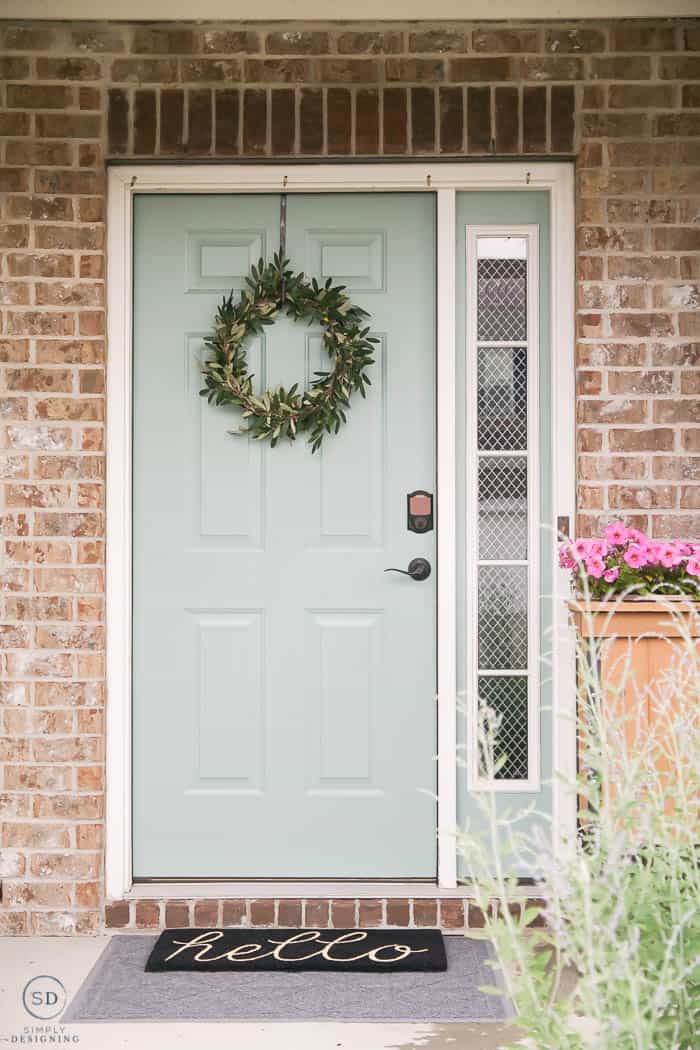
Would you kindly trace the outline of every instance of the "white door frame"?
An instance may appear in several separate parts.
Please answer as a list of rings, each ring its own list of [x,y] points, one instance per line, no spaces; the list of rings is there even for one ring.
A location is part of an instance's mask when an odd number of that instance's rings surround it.
[[[106,890],[109,900],[144,894],[145,884],[133,891],[131,840],[132,787],[131,772],[131,547],[132,207],[134,193],[229,193],[355,191],[430,191],[437,195],[437,504],[440,527],[437,534],[438,711],[438,882],[428,892],[454,893],[458,882],[455,831],[457,826],[456,557],[456,340],[455,317],[456,275],[455,224],[457,191],[507,189],[547,190],[550,194],[552,379],[553,521],[541,523],[555,530],[557,516],[575,513],[574,370],[574,195],[573,164],[557,162],[407,163],[352,163],[334,164],[114,165],[108,171],[107,263],[108,347],[107,363],[106,612],[107,737],[106,742]],[[555,581],[553,638],[554,770],[569,779],[575,771],[575,705],[573,651],[564,602],[569,584],[553,553],[552,577]],[[555,774],[553,787],[555,844],[559,850],[570,846],[575,829],[575,799]],[[299,886],[283,883],[267,885],[235,883],[235,895],[298,895]],[[149,895],[182,897],[184,891],[204,897],[213,885],[164,884],[148,888]],[[384,896],[426,895],[426,887],[375,882],[367,891]],[[337,895],[342,884],[326,884],[313,884],[313,897]],[[353,883],[353,894],[364,895],[361,887]]]

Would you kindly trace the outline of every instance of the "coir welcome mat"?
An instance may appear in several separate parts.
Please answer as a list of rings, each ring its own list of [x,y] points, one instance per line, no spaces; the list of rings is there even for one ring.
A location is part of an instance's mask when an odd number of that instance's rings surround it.
[[[386,972],[437,972],[446,970],[447,964],[442,934],[436,929],[409,930],[349,929],[326,930],[277,928],[265,930],[200,928],[177,928],[164,931],[157,940],[144,968],[148,972],[190,971],[195,972],[305,971]]]

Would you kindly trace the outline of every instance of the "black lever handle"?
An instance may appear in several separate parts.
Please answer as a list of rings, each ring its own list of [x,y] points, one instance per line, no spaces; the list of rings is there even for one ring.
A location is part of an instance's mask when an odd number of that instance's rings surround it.
[[[395,572],[406,575],[418,582],[426,580],[431,575],[431,567],[429,562],[425,558],[419,557],[411,560],[408,565],[407,570],[403,570],[396,568],[388,568],[383,571],[387,572]]]

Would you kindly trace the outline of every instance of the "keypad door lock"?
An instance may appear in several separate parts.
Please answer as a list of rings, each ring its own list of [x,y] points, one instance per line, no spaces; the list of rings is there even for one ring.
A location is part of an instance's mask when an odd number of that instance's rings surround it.
[[[425,533],[433,530],[434,526],[433,507],[433,495],[425,490],[417,490],[407,494],[407,530],[416,533]]]

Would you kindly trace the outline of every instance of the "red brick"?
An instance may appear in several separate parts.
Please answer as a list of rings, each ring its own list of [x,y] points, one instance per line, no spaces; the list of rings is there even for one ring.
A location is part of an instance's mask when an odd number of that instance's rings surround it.
[[[251,31],[240,31],[225,29],[204,30],[202,41],[202,49],[204,53],[213,53],[226,54],[241,53],[252,54],[260,51],[260,39],[258,33]]]
[[[344,88],[329,88],[327,94],[327,119],[328,153],[337,155],[350,153],[352,144],[352,98],[349,91]],[[273,104],[273,132],[275,125]],[[293,140],[293,117],[291,123]]]
[[[418,926],[438,926],[438,905],[437,901],[415,899],[413,902],[413,921]]]
[[[581,58],[563,55],[561,56],[541,56],[524,58],[520,60],[519,70],[520,76],[523,80],[532,80],[540,82],[545,80],[556,81],[579,80],[583,78],[583,66]]]
[[[329,900],[308,900],[304,902],[304,925],[308,927],[321,928],[326,928],[329,924]]]
[[[171,928],[179,928],[188,927],[192,925],[190,921],[190,907],[188,903],[184,901],[167,901],[165,907],[165,926]]]
[[[574,141],[574,87],[569,85],[554,85],[551,90],[550,133],[551,150],[556,153],[569,153],[573,151]]]
[[[218,926],[219,920],[219,902],[214,900],[203,900],[195,902],[194,907],[194,926],[210,927],[214,927]]]
[[[198,50],[198,43],[196,34],[192,30],[183,28],[154,28],[137,26],[134,31],[131,47],[131,51],[136,54],[187,54]]]
[[[310,82],[313,78],[311,63],[304,59],[287,58],[283,59],[248,60],[245,64],[245,81],[250,84],[261,83],[294,83],[301,84]]]
[[[291,55],[307,54],[312,55],[326,54],[329,50],[329,37],[326,31],[301,31],[295,30],[270,33],[266,35],[265,49],[268,54]]]
[[[280,89],[271,91],[271,145],[273,155],[291,154],[294,150],[295,140],[295,94],[293,90]],[[329,151],[334,152],[331,148],[329,142]],[[329,110],[331,104],[329,93]],[[331,134],[329,125],[329,140]]]
[[[167,89],[160,92],[160,151],[165,154],[177,154],[182,152],[184,128],[184,92],[179,89]]]
[[[302,902],[298,900],[280,900],[278,903],[278,916],[277,921],[280,926],[285,927],[298,928],[302,926]]]
[[[355,900],[350,899],[346,900],[333,900],[331,903],[331,922],[333,927],[337,929],[352,928],[356,927],[356,904]]]
[[[490,83],[494,81],[507,81],[513,79],[512,61],[508,57],[496,58],[489,58],[482,57],[478,58],[452,59],[449,64],[449,79],[454,82],[465,82],[470,83],[477,82]]]
[[[642,430],[627,429],[621,430],[611,430],[608,436],[609,444],[612,451],[629,452],[640,452],[671,451],[674,446],[674,431],[669,428],[654,427]]]
[[[495,143],[496,153],[505,154],[518,152],[519,142],[519,93],[517,87],[496,87],[494,91],[495,123]]]
[[[130,925],[130,907],[128,902],[122,901],[109,903],[106,906],[106,926],[109,928],[122,928]]]
[[[491,150],[491,106],[490,101],[491,91],[490,87],[469,87],[467,94],[467,121],[468,153],[485,153]]]
[[[239,121],[239,91],[235,89],[215,90],[215,148],[217,154],[228,155],[238,153]]]
[[[359,904],[358,927],[374,927],[383,925],[384,921],[384,903],[380,900],[364,899],[360,899]]]
[[[260,900],[254,900],[250,902],[250,921],[253,926],[273,926],[275,922],[275,904],[274,900],[262,899]]]
[[[402,88],[386,88],[383,93],[384,152],[388,154],[401,154],[407,151],[407,97],[406,90]]]
[[[462,152],[464,145],[463,89],[459,87],[440,87],[438,100],[440,128],[440,153],[458,153]]]
[[[547,131],[547,111],[546,88],[538,86],[534,87],[525,86],[523,90],[523,130],[524,150],[528,153],[542,153],[546,151]]]
[[[561,54],[573,54],[591,52],[598,52],[606,50],[606,35],[604,31],[596,28],[557,28],[557,29],[546,30],[544,48],[546,52]]]
[[[464,927],[465,923],[464,905],[462,901],[458,900],[444,898],[440,900],[440,927],[447,929],[460,929]]]
[[[243,120],[243,150],[244,154],[258,155],[266,152],[267,95],[264,91],[248,89],[244,93]]]
[[[361,155],[373,155],[378,152],[379,144],[379,99],[378,92],[374,89],[358,90],[355,97],[356,145],[356,154]]]
[[[303,88],[301,92],[300,107],[300,153],[305,154],[317,154],[322,152],[324,132],[323,123],[323,95],[319,89]]]
[[[344,32],[339,35],[336,42],[337,49],[340,54],[389,54],[402,51],[403,33],[391,31],[382,32],[378,31],[364,31],[362,32]]]
[[[133,128],[134,139],[133,146],[134,153],[138,155],[150,155],[155,152],[156,140],[156,96],[154,91],[148,90],[136,90],[134,94],[134,105]]]
[[[387,925],[406,927],[410,925],[410,905],[408,900],[393,899],[387,901],[386,905]]]
[[[245,901],[239,900],[224,900],[222,903],[222,922],[223,926],[242,926],[246,925],[246,905]]]
[[[137,901],[135,904],[135,926],[138,928],[157,928],[160,924],[160,906],[158,902],[152,901]]]
[[[601,58],[594,57],[591,61],[591,74],[594,79],[615,80],[642,80],[649,79],[651,75],[651,58],[644,56],[613,56]]]
[[[176,59],[140,59],[117,59],[112,63],[111,72],[111,79],[115,82],[125,82],[167,84],[174,82],[178,79],[178,65]]]
[[[184,145],[185,152],[192,154],[205,155],[210,152],[212,141],[212,93],[208,88],[188,91],[188,138]]]
[[[422,87],[413,87],[410,92],[412,139],[413,153],[435,153],[435,93],[433,89]]]

